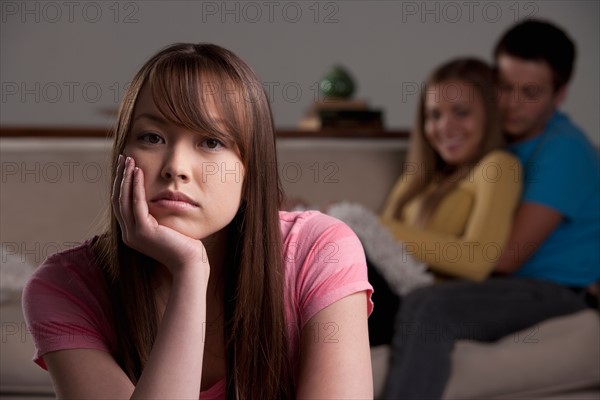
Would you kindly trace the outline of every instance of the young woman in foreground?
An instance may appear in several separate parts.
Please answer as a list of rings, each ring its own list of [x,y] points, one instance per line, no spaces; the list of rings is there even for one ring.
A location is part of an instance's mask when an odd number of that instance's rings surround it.
[[[367,321],[372,306],[363,250],[353,232],[339,221],[315,212],[291,213],[279,212],[280,194],[271,111],[261,83],[248,66],[233,53],[214,45],[177,44],[160,51],[142,67],[127,90],[120,108],[113,149],[112,211],[109,230],[74,249],[49,257],[29,281],[23,297],[25,315],[36,344],[35,362],[49,370],[58,398],[229,399],[335,398],[369,398],[373,395]]]

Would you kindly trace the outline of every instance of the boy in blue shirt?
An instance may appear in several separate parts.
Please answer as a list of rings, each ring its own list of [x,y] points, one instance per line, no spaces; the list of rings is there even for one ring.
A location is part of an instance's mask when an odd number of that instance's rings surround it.
[[[598,152],[580,129],[573,124],[566,115],[557,110],[565,97],[575,58],[575,45],[561,29],[552,24],[537,20],[527,20],[511,28],[499,41],[494,52],[499,80],[500,95],[499,102],[503,117],[504,130],[509,140],[509,148],[520,160],[523,166],[523,199],[516,213],[510,238],[495,269],[496,276],[482,283],[461,282],[440,284],[413,292],[404,299],[396,320],[392,361],[384,398],[403,399],[440,399],[450,374],[450,356],[456,340],[466,338],[481,341],[494,341],[550,318],[576,312],[586,308],[585,298],[588,287],[593,287],[600,279],[600,160]]]
[[[496,268],[498,273],[541,279],[574,288],[584,288],[600,279],[600,165],[598,153],[582,131],[557,109],[565,97],[568,83],[572,72],[575,53],[575,46],[564,33],[550,24],[539,21],[527,21],[510,30],[497,45],[495,52],[500,84],[500,106],[503,112],[504,129],[510,144],[509,149],[522,161],[524,172],[524,191],[521,205],[517,212],[509,242]]]

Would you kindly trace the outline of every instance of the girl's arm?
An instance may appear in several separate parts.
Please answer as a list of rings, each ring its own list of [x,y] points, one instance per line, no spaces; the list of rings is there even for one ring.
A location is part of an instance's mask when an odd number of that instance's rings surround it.
[[[515,158],[503,152],[493,152],[485,158],[467,179],[474,179],[476,188],[474,205],[463,234],[459,236],[450,235],[414,227],[383,217],[382,222],[391,232],[395,238],[404,242],[408,251],[420,260],[428,264],[432,270],[450,275],[478,281],[486,278],[491,272],[498,261],[507,241],[521,191],[520,166]]]
[[[300,345],[300,360],[297,399],[373,399],[373,392],[372,373],[367,322],[367,304],[365,292],[358,292],[341,299],[320,311],[311,318],[302,330]]]
[[[193,282],[201,281],[200,277],[190,274],[173,283],[170,296],[159,329],[157,337],[144,370],[136,387],[132,383],[124,372],[109,353],[100,350],[84,349],[63,350],[49,353],[44,356],[58,398],[97,399],[165,399],[169,398],[186,399],[198,399],[202,372],[204,323],[205,319],[205,301],[202,295],[202,288]]]
[[[203,248],[201,242],[184,236],[171,229],[160,226],[148,212],[143,183],[143,173],[138,168],[135,173],[132,159],[126,166],[120,161],[113,197],[115,213],[123,231],[124,240],[129,246],[145,252],[170,269],[173,276],[173,281],[168,300],[151,353],[136,388],[116,362],[107,352],[85,349],[63,350],[46,354],[44,358],[53,381],[58,398],[119,399],[139,398],[148,399],[176,398],[181,399],[198,399],[201,383],[206,311],[206,293],[210,269],[207,261],[203,260]]]

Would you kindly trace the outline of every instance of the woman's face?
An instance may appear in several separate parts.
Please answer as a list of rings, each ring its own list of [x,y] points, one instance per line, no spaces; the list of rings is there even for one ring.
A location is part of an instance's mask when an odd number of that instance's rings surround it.
[[[153,100],[149,86],[145,84],[138,96],[124,152],[124,156],[131,156],[144,174],[146,195],[150,214],[161,224],[195,239],[204,239],[226,227],[232,220],[239,209],[244,175],[244,169],[236,148],[231,148],[211,137],[205,132],[191,131],[168,121],[160,112]]]
[[[427,139],[435,150],[445,162],[451,165],[461,165],[474,161],[478,155],[481,143],[485,133],[485,110],[479,93],[474,86],[462,81],[449,81],[438,84],[430,85],[427,89],[424,102],[425,112],[424,132]]]

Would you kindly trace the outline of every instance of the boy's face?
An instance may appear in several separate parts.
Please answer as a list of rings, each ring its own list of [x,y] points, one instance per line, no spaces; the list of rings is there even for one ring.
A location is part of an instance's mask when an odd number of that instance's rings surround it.
[[[524,140],[535,136],[542,132],[547,122],[564,97],[565,91],[564,87],[555,92],[553,84],[553,75],[551,67],[544,61],[526,60],[501,53],[497,60],[500,89],[499,104],[502,115],[504,132],[508,135],[510,140],[517,141]]]

